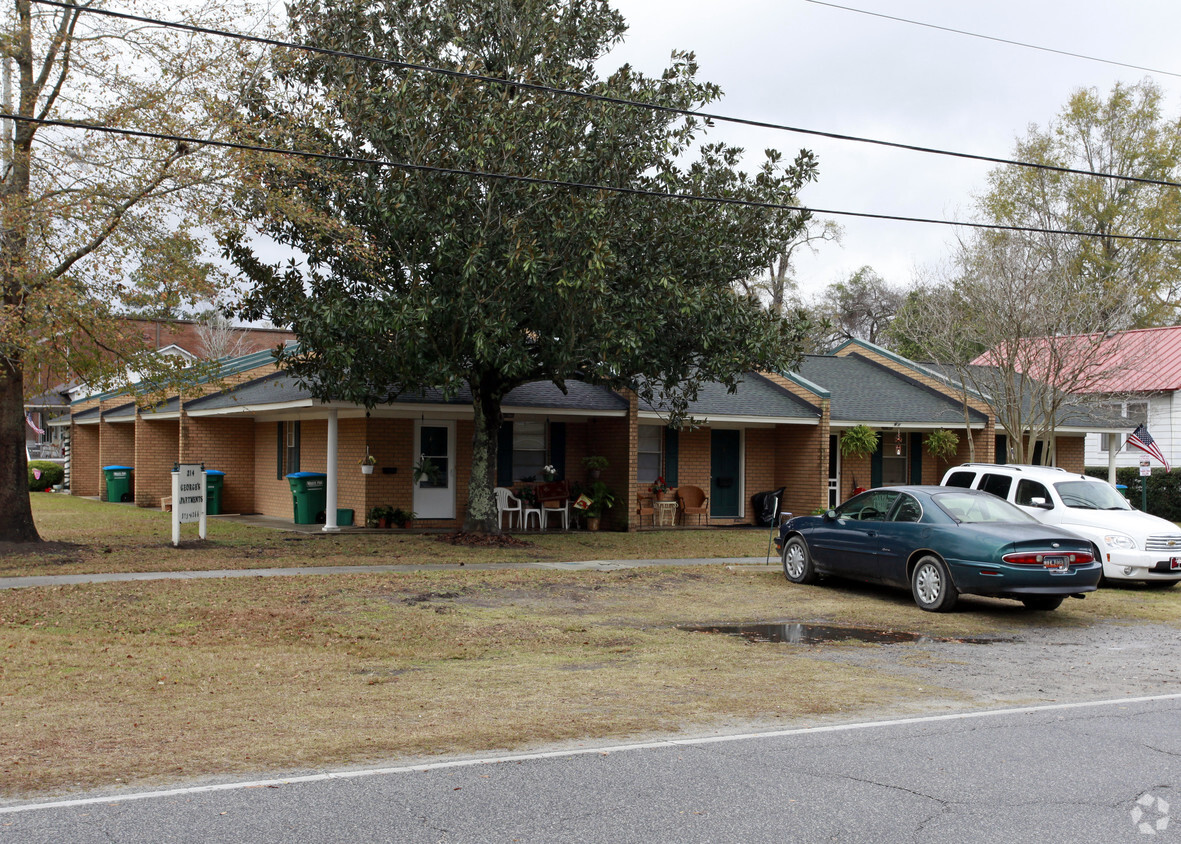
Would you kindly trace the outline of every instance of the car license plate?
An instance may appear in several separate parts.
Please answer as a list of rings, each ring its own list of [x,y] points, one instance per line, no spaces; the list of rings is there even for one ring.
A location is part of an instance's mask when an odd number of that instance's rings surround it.
[[[1044,567],[1052,572],[1067,572],[1069,569],[1069,557],[1064,555],[1046,555],[1043,559],[1043,563]]]
[[[1171,557],[1169,561],[1169,567],[1171,571],[1177,571],[1181,570],[1181,557]]]

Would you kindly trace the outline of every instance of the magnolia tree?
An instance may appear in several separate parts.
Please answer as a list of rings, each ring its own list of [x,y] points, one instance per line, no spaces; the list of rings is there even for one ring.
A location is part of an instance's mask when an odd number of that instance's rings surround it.
[[[266,266],[242,237],[227,252],[256,283],[247,316],[293,327],[302,341],[286,364],[318,397],[376,405],[403,391],[470,388],[475,426],[466,530],[499,531],[493,490],[502,398],[525,381],[549,380],[561,388],[574,379],[634,390],[677,415],[705,380],[735,385],[746,369],[788,367],[797,356],[807,323],[772,313],[732,286],[768,266],[800,232],[805,220],[799,213],[740,205],[745,199],[788,205],[817,170],[806,151],[788,165],[774,150],[750,173],[741,170],[742,150],[704,141],[705,125],[678,113],[578,98],[512,83],[538,84],[683,109],[694,109],[719,97],[717,87],[697,80],[693,55],[678,52],[662,76],[648,77],[627,66],[600,76],[626,26],[604,0],[393,0],[379,4],[335,4],[300,0],[288,4],[292,37],[321,47],[508,80],[507,84],[444,76],[387,64],[308,55],[286,56],[261,88],[249,121],[264,143],[297,145],[347,158],[312,170],[297,164],[259,166],[255,191],[244,194],[263,233],[306,256],[306,263]],[[733,205],[662,197],[664,193],[727,198]]]
[[[35,372],[82,379],[95,385],[108,385],[130,369],[149,374],[160,370],[160,362],[144,354],[141,340],[124,333],[112,316],[135,309],[142,286],[134,279],[149,279],[153,257],[164,255],[172,268],[170,284],[178,302],[186,300],[185,284],[201,286],[196,296],[210,296],[209,273],[180,271],[194,260],[192,232],[215,230],[233,210],[224,190],[237,168],[233,161],[197,144],[54,125],[58,121],[200,139],[223,135],[238,109],[240,88],[249,83],[251,58],[241,43],[198,36],[93,14],[89,6],[62,8],[21,0],[7,0],[0,32],[5,111],[0,188],[0,508],[0,541],[36,542],[27,486],[22,404]],[[120,8],[149,15],[180,17],[187,5],[130,2]],[[242,22],[243,8],[220,5],[218,16]]]

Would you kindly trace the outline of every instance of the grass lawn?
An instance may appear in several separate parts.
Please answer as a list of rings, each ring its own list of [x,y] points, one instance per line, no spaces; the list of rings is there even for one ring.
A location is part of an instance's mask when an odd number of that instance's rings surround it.
[[[209,519],[205,543],[196,538],[196,525],[182,525],[182,547],[171,546],[171,513],[44,493],[32,496],[37,530],[52,545],[37,553],[0,553],[0,576],[110,572],[201,570],[326,565],[551,562],[611,559],[766,557],[769,532],[748,529],[647,531],[638,533],[582,532],[520,535],[529,544],[522,548],[462,547],[439,542],[438,537],[399,530],[335,535],[292,533]]]
[[[1033,627],[1076,628],[1114,619],[1181,625],[1178,596],[1157,591],[1113,591],[1049,614],[1026,613],[1014,602],[967,599],[965,611],[949,615],[922,613],[901,590],[788,586],[781,575],[755,567],[717,565],[688,568],[658,567],[613,572],[467,569],[329,576],[97,584],[0,591],[0,797],[14,797],[116,784],[144,786],[181,778],[338,767],[435,754],[514,750],[545,743],[632,737],[711,728],[972,704],[964,694],[896,672],[854,666],[833,658],[851,642],[813,648],[748,643],[741,638],[685,632],[677,624],[789,620],[865,625],[945,636],[1014,635]],[[48,496],[36,509],[46,536],[76,544],[77,563],[36,562],[40,570],[169,555],[159,514]],[[245,564],[288,565],[299,555],[325,548],[324,558],[356,563],[358,547],[377,562],[395,554],[438,562],[438,555],[510,553],[456,548],[419,537],[345,537],[284,542],[266,532],[224,525],[205,547],[177,551],[173,562],[217,569],[238,558]],[[592,556],[626,556],[621,550],[672,534],[547,537],[526,555],[575,560],[600,547],[612,549]],[[765,542],[765,533],[731,532],[725,541],[687,530],[693,542],[730,541]],[[676,555],[701,556],[678,544]]]

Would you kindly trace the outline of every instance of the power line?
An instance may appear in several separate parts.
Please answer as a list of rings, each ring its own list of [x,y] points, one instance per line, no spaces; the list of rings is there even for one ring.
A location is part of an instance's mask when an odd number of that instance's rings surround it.
[[[1166,71],[1133,64],[1017,41],[954,28],[832,3],[824,0],[805,0],[805,2],[841,10],[937,30],[1050,53],[1100,63],[1113,65],[1150,73],[1181,78],[1181,73]]]
[[[705,120],[787,132],[836,140],[846,141],[1001,165],[1022,167],[1072,175],[1095,177],[1142,184],[1181,188],[1181,183],[1164,180],[1113,174],[948,150],[805,128],[690,109],[662,105],[522,81],[514,81],[486,75],[306,45],[269,38],[215,29],[193,24],[173,22],[99,8],[82,8],[60,0],[30,0],[37,4],[207,35],[231,38],[270,46],[287,48],[315,54],[375,63],[402,70],[436,74],[448,77],[580,98],[585,100],[632,107]]]
[[[1072,230],[955,221],[820,208],[711,196],[586,183],[544,178],[351,156],[339,154],[294,150],[229,141],[197,138],[149,131],[113,127],[77,121],[68,121],[0,113],[0,118],[40,125],[100,132],[131,138],[167,141],[191,146],[207,146],[268,154],[399,169],[407,171],[605,192],[659,199],[691,201],[711,204],[880,220],[929,224],[988,230],[1086,237],[1100,237],[1126,241],[1181,244],[1181,239],[1140,235],[1124,235]]]

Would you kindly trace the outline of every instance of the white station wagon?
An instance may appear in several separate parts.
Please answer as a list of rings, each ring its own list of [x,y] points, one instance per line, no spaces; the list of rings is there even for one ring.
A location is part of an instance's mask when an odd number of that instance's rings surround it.
[[[944,477],[940,485],[984,490],[1003,498],[1020,507],[1041,522],[1066,528],[1093,542],[1099,552],[1105,579],[1139,581],[1167,588],[1181,580],[1181,530],[1173,523],[1132,508],[1124,497],[1107,482],[1085,475],[1070,473],[1061,468],[1040,466],[979,464],[975,463],[951,468]]]

